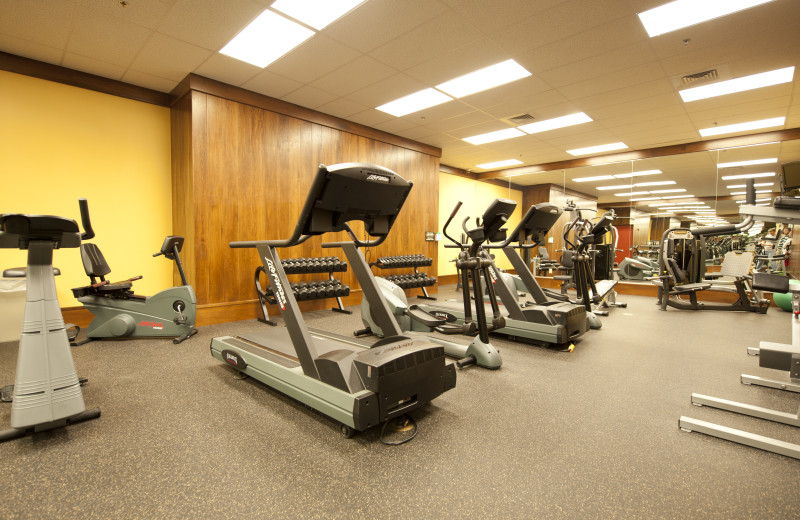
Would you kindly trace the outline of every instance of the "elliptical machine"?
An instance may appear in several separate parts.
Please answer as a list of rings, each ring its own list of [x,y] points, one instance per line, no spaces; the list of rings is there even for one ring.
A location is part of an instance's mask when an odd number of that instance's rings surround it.
[[[196,334],[195,322],[196,314],[196,297],[192,287],[188,284],[179,255],[185,239],[179,236],[167,236],[159,251],[152,257],[162,256],[175,262],[183,285],[170,288],[148,297],[135,294],[131,288],[134,281],[143,278],[139,276],[118,282],[110,282],[104,278],[111,271],[98,246],[91,243],[81,244],[81,254],[85,271],[91,281],[90,285],[72,289],[74,296],[95,316],[87,330],[85,340],[75,341],[81,329],[75,325],[70,337],[73,347],[96,339],[128,337],[173,337],[173,343],[177,344]]]
[[[79,200],[84,233],[80,234],[78,224],[73,220],[56,216],[13,214],[0,215],[0,248],[28,249],[26,305],[17,361],[10,429],[0,432],[0,442],[11,440],[27,434],[56,428],[100,417],[100,409],[86,410],[57,296],[52,261],[54,249],[79,247],[81,241],[94,236],[85,199]]]
[[[471,242],[462,243],[451,237],[447,232],[448,227],[462,205],[459,201],[444,226],[443,234],[454,244],[445,247],[457,247],[461,249],[455,263],[460,276],[464,310],[464,318],[461,324],[452,323],[457,317],[447,312],[437,311],[429,312],[415,305],[409,305],[404,290],[384,278],[375,278],[382,295],[403,331],[436,332],[452,335],[478,336],[467,346],[433,337],[425,338],[443,346],[447,355],[459,359],[456,363],[460,368],[472,364],[491,369],[499,369],[503,362],[498,351],[490,342],[488,333],[505,325],[505,320],[501,314],[493,286],[494,282],[489,271],[492,261],[481,248],[487,240],[504,240],[506,231],[502,228],[514,210],[516,203],[505,199],[496,199],[478,220],[476,228],[471,230],[464,229]],[[372,333],[381,338],[384,334],[374,318],[368,301],[365,297],[361,305],[361,316],[365,328],[355,332],[356,336]],[[472,283],[474,301],[481,302],[485,283],[493,313],[491,325],[487,323],[486,308],[482,305],[475,305],[476,320],[472,318],[473,310],[470,293],[470,279]]]

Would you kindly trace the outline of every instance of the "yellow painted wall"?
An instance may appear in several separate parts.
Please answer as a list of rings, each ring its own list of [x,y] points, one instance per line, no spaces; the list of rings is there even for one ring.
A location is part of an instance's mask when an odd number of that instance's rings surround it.
[[[172,261],[152,257],[172,228],[170,141],[170,114],[167,108],[7,72],[0,72],[0,213],[50,214],[80,220],[77,198],[88,198],[92,223],[96,233],[94,241],[101,249],[112,271],[110,278],[114,281],[140,275],[145,277],[133,285],[137,293],[149,295],[172,285]],[[61,307],[80,306],[69,289],[85,285],[89,280],[83,269],[78,249],[62,249],[54,252],[54,264],[63,274],[55,278]],[[0,269],[26,265],[26,252],[0,248]]]
[[[458,240],[463,232],[461,224],[466,216],[472,217],[467,224],[468,228],[475,226],[475,217],[480,217],[489,205],[497,198],[504,198],[516,201],[517,205],[507,227],[510,232],[518,224],[522,214],[522,192],[453,175],[440,172],[439,197],[439,231],[441,232],[448,218],[458,201],[464,203],[448,228],[450,236]],[[444,237],[439,243],[438,262],[438,276],[458,274],[454,263],[449,261],[457,256],[459,250],[443,247],[451,242]],[[502,251],[496,250],[496,264],[502,269],[510,269],[511,266]]]

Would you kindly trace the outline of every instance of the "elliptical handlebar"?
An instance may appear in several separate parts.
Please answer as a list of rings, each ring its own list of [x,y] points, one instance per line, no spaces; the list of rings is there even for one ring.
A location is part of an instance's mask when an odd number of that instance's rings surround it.
[[[447,232],[447,228],[459,210],[462,205],[462,201],[458,201],[455,207],[451,213],[445,224],[443,228],[443,235],[447,238],[452,242],[458,247],[463,249],[464,245],[450,236]]]

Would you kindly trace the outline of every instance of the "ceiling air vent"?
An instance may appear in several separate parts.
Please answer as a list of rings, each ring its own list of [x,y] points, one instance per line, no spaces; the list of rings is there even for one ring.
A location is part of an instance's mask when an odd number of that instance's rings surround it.
[[[535,117],[527,113],[508,118],[507,121],[514,125],[518,125],[528,123],[534,121]]]
[[[705,71],[688,75],[681,78],[681,82],[683,86],[687,86],[692,85],[698,83],[703,83],[715,80],[718,78],[717,68]]]

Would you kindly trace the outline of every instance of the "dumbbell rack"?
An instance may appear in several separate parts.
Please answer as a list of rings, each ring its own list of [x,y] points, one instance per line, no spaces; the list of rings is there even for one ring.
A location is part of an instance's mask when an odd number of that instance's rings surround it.
[[[389,275],[384,277],[385,278],[403,289],[420,288],[423,294],[417,298],[432,300],[437,300],[426,292],[426,287],[432,286],[436,283],[436,279],[418,271],[418,267],[432,266],[432,258],[425,257],[421,254],[408,255],[381,257],[375,262],[370,263],[370,266],[375,266],[381,269],[390,269],[413,268],[414,274]]]
[[[350,287],[334,277],[333,272],[347,272],[347,262],[342,261],[337,257],[316,257],[312,258],[281,259],[281,263],[287,275],[317,273],[328,273],[328,279],[308,282],[291,283],[290,287],[298,301],[304,301],[335,298],[337,303],[337,307],[331,307],[332,311],[348,314],[353,313],[345,309],[341,297],[350,295]],[[263,289],[260,283],[260,274],[265,270],[260,264],[255,271],[255,285],[263,315],[257,319],[274,327],[277,323],[269,319],[266,303],[276,304],[277,302],[270,287]]]

